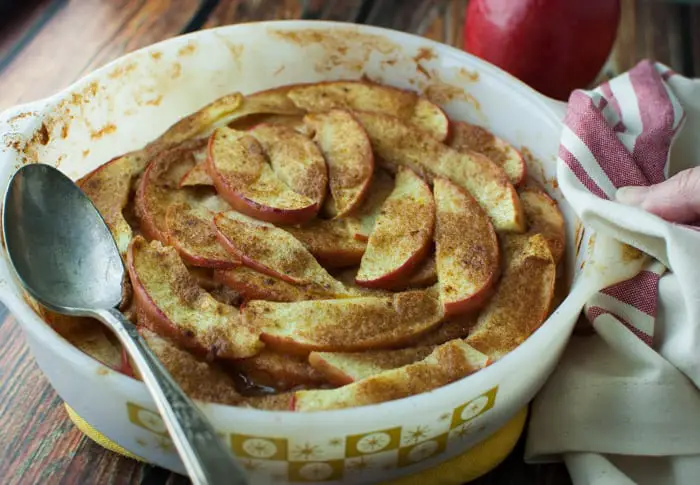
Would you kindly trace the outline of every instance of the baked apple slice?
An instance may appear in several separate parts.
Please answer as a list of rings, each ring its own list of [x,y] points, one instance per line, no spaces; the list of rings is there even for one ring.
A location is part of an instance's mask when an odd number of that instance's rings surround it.
[[[295,301],[333,298],[346,296],[346,293],[338,294],[320,287],[309,287],[294,285],[283,280],[254,270],[243,265],[229,270],[215,270],[214,275],[214,280],[230,288],[241,295],[244,300],[262,300],[288,302]]]
[[[437,177],[434,182],[434,194],[437,210],[436,245],[436,261],[441,300],[448,316],[475,310],[481,306],[490,295],[499,275],[499,242],[491,222],[486,214],[471,195],[448,180]]]
[[[375,288],[368,288],[357,285],[356,280],[355,280],[359,267],[349,267],[332,273],[334,277],[344,284],[349,290],[355,292],[357,296],[389,296],[393,295],[393,291]]]
[[[225,250],[217,238],[217,234],[213,226],[214,212],[203,206],[193,207],[186,203],[174,203],[168,208],[165,219],[168,243],[176,249],[185,263],[194,266],[222,269],[233,268],[241,264],[240,260]]]
[[[464,122],[454,122],[451,126],[451,130],[449,146],[461,152],[477,152],[486,156],[502,168],[513,185],[519,185],[524,179],[526,175],[526,165],[522,154],[511,145],[502,139],[497,137],[489,131],[482,127]]]
[[[314,133],[314,140],[319,147],[328,166],[328,176],[332,207],[329,211],[337,217],[342,217],[356,209],[364,200],[371,183],[374,166],[374,159],[370,142],[363,128],[348,111],[336,109],[326,112],[307,115],[304,119]]]
[[[504,245],[505,267],[503,276],[493,297],[479,315],[476,323],[466,341],[495,361],[518,346],[544,322],[550,312],[555,288],[556,267],[546,240],[541,234],[531,236],[519,235],[507,236]]]
[[[299,193],[323,200],[325,193],[325,185],[326,171],[325,162],[307,137],[300,133],[304,125],[302,116],[268,115],[259,115],[246,118],[233,125],[238,130],[242,130],[242,125],[261,143],[270,160],[273,169],[284,182]],[[179,184],[180,187],[193,186],[209,186],[215,185],[207,170],[206,151],[200,161],[199,153],[194,154],[198,163],[184,175]],[[292,121],[281,122],[279,118],[296,120],[294,125]],[[246,126],[249,119],[255,120],[252,126]],[[271,148],[273,142],[278,142],[283,145]],[[282,136],[276,140],[278,131],[282,132]],[[261,123],[258,119],[266,121]]]
[[[488,358],[461,340],[453,340],[436,348],[427,357],[417,362],[375,374],[337,389],[321,390],[297,391],[294,397],[294,410],[307,412],[364,406],[403,398],[429,391],[456,381],[479,370],[488,364]]]
[[[156,356],[187,395],[193,399],[205,402],[210,402],[257,409],[285,411],[290,409],[293,397],[292,393],[284,393],[272,395],[252,396],[245,396],[238,393],[235,381],[221,368],[214,363],[205,362],[201,361],[188,352],[181,349],[170,341],[145,327],[140,327],[139,332]]]
[[[342,294],[347,292],[341,283],[332,278],[300,241],[284,230],[265,222],[256,220],[245,215],[233,211],[217,214],[214,219],[214,223],[220,242],[233,255],[240,258],[243,264],[255,270],[290,283],[305,286],[311,290],[326,291]]]
[[[421,96],[417,101],[411,116],[407,121],[412,125],[417,127],[433,135],[438,140],[443,142],[449,137],[450,127],[449,119],[441,107],[425,98]]]
[[[355,238],[355,234],[361,230],[361,221],[351,218],[343,218],[328,220],[318,219],[302,226],[288,226],[283,228],[300,241],[323,266],[331,268],[337,268],[358,265],[362,259],[367,246],[366,242]]]
[[[280,391],[289,390],[299,386],[318,387],[328,383],[325,375],[311,366],[305,357],[280,353],[265,349],[257,355],[249,358],[236,361],[235,368],[258,387],[263,386]]]
[[[388,290],[395,291],[404,291],[414,289],[426,288],[437,284],[437,271],[435,259],[433,255],[428,255],[413,273],[406,278],[401,280],[397,280]],[[357,285],[355,281],[357,270],[346,273],[344,271],[339,278],[343,283],[347,285],[347,280],[352,275],[352,283],[354,283],[354,288],[360,289],[370,294],[381,291],[377,288],[371,289]]]
[[[207,171],[207,166],[206,161],[199,163],[186,172],[178,184],[180,188],[191,186],[213,186],[213,181]]]
[[[208,291],[211,291],[221,285],[214,280],[214,270],[210,268],[203,267],[187,266],[188,271],[200,287]]]
[[[262,333],[262,338],[269,347],[280,351],[299,354],[311,351],[339,351],[348,352],[372,349],[396,347],[436,327],[442,319],[442,309],[434,289],[398,293],[388,296],[371,296],[328,300],[302,301],[286,303],[255,300],[243,305],[242,314],[246,325]]]
[[[222,119],[226,119],[233,113],[240,112],[244,101],[244,96],[239,92],[229,94],[217,99],[188,116],[181,119],[168,128],[161,136],[147,145],[145,151],[154,154],[193,139],[205,137]]]
[[[276,176],[285,184],[295,192],[309,198],[319,209],[325,198],[328,183],[328,179],[326,163],[321,152],[314,142],[305,136],[288,127],[265,124],[261,124],[249,129],[248,133],[257,139],[264,151]]]
[[[430,189],[423,179],[407,168],[401,168],[397,173],[395,187],[383,205],[370,236],[356,279],[358,286],[389,288],[410,274],[426,257],[430,248],[435,222],[435,203]]]
[[[217,270],[210,268],[203,267],[187,266],[188,271],[200,287],[208,292],[219,302],[228,305],[238,307],[243,303],[244,297],[239,293],[220,282],[215,279],[215,273],[218,271],[228,271],[226,270]]]
[[[468,314],[458,315],[450,318],[442,322],[439,327],[415,340],[412,344],[417,347],[433,346],[442,344],[454,339],[463,339],[467,337],[470,331],[475,325],[477,320],[478,312],[474,312]]]
[[[357,352],[310,352],[308,359],[310,365],[326,377],[330,383],[341,386],[367,378],[385,371],[411,364],[424,359],[434,350],[435,346],[426,346],[422,347],[412,347],[404,349]]]
[[[303,111],[296,107],[286,95],[288,87],[284,87],[263,91],[245,96],[240,93],[232,93],[217,99],[190,115],[180,120],[166,130],[164,134],[147,146],[146,150],[150,153],[155,153],[179,144],[185,141],[209,136],[215,129],[246,118],[260,114],[302,115]]]
[[[245,110],[252,114],[278,115],[293,116],[300,116],[304,114],[304,110],[299,108],[289,99],[288,94],[289,90],[294,88],[297,85],[286,85],[252,93],[245,96],[244,105]],[[237,117],[236,120],[242,119]]]
[[[290,128],[300,133],[311,137],[312,133],[309,133],[308,128],[304,122],[303,110],[295,107],[301,114],[296,115],[274,114],[259,114],[235,121],[227,125],[231,128],[238,130],[247,130],[261,124],[265,124],[285,127]],[[286,100],[291,103],[291,100],[285,96]]]
[[[161,363],[190,398],[203,401],[222,404],[237,405],[243,398],[236,389],[233,379],[220,368],[214,364],[198,360],[195,356],[188,352],[179,348],[172,342],[144,326],[140,326],[138,331]]]
[[[529,183],[519,191],[520,198],[527,221],[528,227],[528,233],[533,234],[540,233],[546,239],[555,262],[559,263],[563,255],[565,248],[565,230],[564,226],[565,222],[556,202],[545,192],[533,183]]]
[[[289,411],[293,407],[294,393],[292,392],[284,392],[277,394],[269,394],[246,396],[237,404],[238,407],[249,408],[270,411]]]
[[[148,160],[144,152],[133,152],[114,159],[100,166],[80,179],[77,184],[90,199],[100,213],[107,224],[121,254],[125,256],[130,242],[133,236],[132,228],[124,217],[123,212],[128,203],[133,179],[144,170]]]
[[[213,186],[214,182],[207,171],[207,158],[209,150],[208,144],[205,144],[201,149],[192,151],[192,155],[196,164],[183,175],[178,184],[180,188],[199,185],[206,186]]]
[[[81,351],[102,363],[115,371],[130,375],[129,369],[124,364],[123,353],[119,342],[103,323],[91,318],[71,316],[55,313],[37,304],[33,305],[35,309],[52,329]]]
[[[408,278],[404,283],[400,283],[392,289],[407,288],[414,288],[425,287],[434,285],[438,281],[437,274],[437,267],[435,257],[431,255],[428,256]]]
[[[140,230],[147,238],[158,240],[167,245],[168,239],[165,218],[168,207],[173,203],[191,200],[192,193],[185,190],[178,190],[177,186],[181,176],[195,165],[194,153],[206,145],[206,140],[195,140],[186,142],[174,148],[164,151],[152,159],[142,176],[136,191],[134,199],[134,209],[139,220]]]
[[[260,352],[264,346],[259,337],[259,333],[242,322],[239,311],[234,307],[220,303],[200,287],[180,259],[175,249],[162,245],[157,241],[148,242],[140,236],[136,236],[130,245],[127,261],[136,306],[153,330],[174,340],[184,347],[215,357],[226,358],[241,358],[250,357]]]
[[[449,120],[441,108],[414,92],[363,81],[332,81],[312,84],[294,86],[288,92],[289,98],[299,107],[312,112],[324,112],[336,108],[377,112],[396,117],[421,129],[439,141],[443,141],[447,138],[449,130]]]
[[[384,203],[394,189],[394,180],[388,173],[383,170],[376,170],[373,176],[369,193],[365,200],[355,212],[354,214],[346,217],[346,219],[355,221],[355,238],[361,241],[367,242]]]
[[[430,181],[433,177],[444,177],[468,191],[488,214],[497,230],[502,231],[523,232],[525,228],[525,220],[517,193],[502,169],[485,156],[474,152],[469,154],[461,153],[437,141],[418,129],[394,117],[378,113],[356,111],[355,115],[367,132],[378,160],[390,168],[394,166],[402,166],[410,168]]]
[[[227,128],[219,128],[212,135],[209,142],[209,153],[207,169],[219,194],[237,210],[258,219],[281,224],[295,224],[302,223],[314,217],[319,209],[317,202],[290,189],[273,171],[258,141],[250,135]]]

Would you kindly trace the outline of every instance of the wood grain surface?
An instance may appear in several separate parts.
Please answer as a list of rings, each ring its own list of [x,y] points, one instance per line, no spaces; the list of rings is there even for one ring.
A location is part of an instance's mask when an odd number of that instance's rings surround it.
[[[459,47],[467,0],[100,0],[26,0],[0,11],[0,110],[54,93],[86,73],[127,52],[172,36],[200,29],[235,23],[273,19],[322,19],[372,24],[412,32]],[[0,479],[2,484],[104,484],[188,484],[186,478],[108,452],[83,436],[68,419],[61,402],[33,361],[17,323],[3,311],[0,316]],[[623,14],[615,49],[605,70],[606,77],[628,69],[642,58],[655,59],[686,75],[700,76],[700,5],[646,0],[622,0]],[[562,465],[525,466],[522,459],[523,450],[521,442],[514,452],[496,469],[473,484],[563,485],[571,483]]]

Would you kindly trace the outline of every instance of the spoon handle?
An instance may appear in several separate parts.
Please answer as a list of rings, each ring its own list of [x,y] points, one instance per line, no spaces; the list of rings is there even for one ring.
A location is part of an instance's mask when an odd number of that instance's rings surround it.
[[[112,328],[133,360],[153,398],[193,483],[199,485],[211,485],[223,483],[234,485],[243,485],[248,483],[241,469],[207,420],[201,412],[185,394],[152,352],[133,324],[116,309],[96,310],[94,315]]]

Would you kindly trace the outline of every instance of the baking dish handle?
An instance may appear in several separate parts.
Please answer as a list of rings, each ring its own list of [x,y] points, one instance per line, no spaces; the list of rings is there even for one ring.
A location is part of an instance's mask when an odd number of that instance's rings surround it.
[[[563,122],[566,112],[568,105],[568,103],[557,100],[544,96],[542,96],[544,102],[551,113],[561,122]]]
[[[53,97],[48,97],[18,105],[8,108],[0,113],[0,135],[4,136],[9,133],[22,133],[39,119],[39,114],[44,111],[44,107],[49,104]],[[3,139],[3,145],[7,145]]]
[[[4,201],[4,194],[13,172],[23,164],[19,151],[23,140],[27,140],[40,124],[41,114],[47,105],[51,103],[51,97],[14,106],[3,111],[0,115],[0,196]],[[22,312],[27,309],[28,305],[22,296],[21,290],[13,290],[13,287],[20,288],[8,261],[3,242],[0,252],[0,303],[4,304],[11,313]],[[4,223],[0,212],[0,226]]]

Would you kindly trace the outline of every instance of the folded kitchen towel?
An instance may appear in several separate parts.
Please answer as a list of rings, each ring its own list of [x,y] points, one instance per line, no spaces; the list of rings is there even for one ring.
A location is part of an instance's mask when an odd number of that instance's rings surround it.
[[[636,276],[613,286],[593,288],[582,313],[595,331],[573,336],[558,367],[533,404],[525,459],[531,462],[564,459],[575,485],[671,484],[699,484],[700,480],[700,227],[669,223],[638,208],[615,203],[615,190],[625,185],[646,186],[660,182],[683,169],[700,165],[700,81],[684,78],[664,66],[645,61],[626,73],[592,91],[576,91],[571,95],[564,123],[558,161],[558,180],[560,189],[598,245],[603,238],[619,247],[631,246],[645,253]]]

